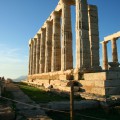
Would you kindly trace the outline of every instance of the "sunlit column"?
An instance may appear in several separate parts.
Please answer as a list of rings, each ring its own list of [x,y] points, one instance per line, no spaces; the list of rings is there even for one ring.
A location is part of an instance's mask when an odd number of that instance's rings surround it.
[[[71,20],[71,13],[70,4],[68,2],[70,1],[66,0],[59,0],[61,1],[62,11],[62,17],[61,15],[62,21],[62,25],[61,30],[62,28],[61,33],[62,42],[61,49],[61,70],[63,70],[72,69],[73,67],[73,63],[72,48],[72,35]]]
[[[93,70],[97,70],[101,68],[99,65],[100,65],[99,58],[100,60],[99,55],[99,35],[98,20],[98,13],[97,6],[95,5],[89,5],[88,8],[88,17],[89,29],[89,33],[90,47],[91,61],[91,68],[93,68]]]
[[[33,51],[34,43],[32,38],[31,40],[31,75],[35,73],[34,72],[33,67],[34,69],[33,64],[34,66],[33,57]]]
[[[107,42],[103,41],[105,42],[102,42],[102,46],[103,54],[103,68],[104,70],[108,70],[108,61],[107,48]]]
[[[44,73],[45,63],[45,45],[46,33],[46,29],[42,28],[41,29],[41,37],[40,50],[40,73]]]
[[[32,53],[31,48],[32,48],[31,45],[31,40],[29,40],[29,73],[27,74],[31,75],[31,51]]]
[[[37,38],[34,38],[33,41],[34,42],[33,45],[33,74],[36,74],[36,46]]]
[[[117,46],[116,42],[117,38],[113,38],[111,41],[112,47],[112,58],[113,62],[118,62],[118,55],[117,50]]]
[[[76,68],[78,68],[83,71],[86,70],[90,69],[91,65],[90,52],[90,46],[89,35],[88,30],[89,32],[88,21],[88,9],[87,0],[76,0]]]
[[[60,35],[60,27],[61,29],[60,24],[61,26],[60,21],[60,13],[55,11],[54,11],[52,15],[53,15],[53,27],[52,42],[52,60],[51,71],[59,71],[61,68],[61,50]]]
[[[45,48],[45,72],[50,72],[51,70],[51,62],[52,48],[52,22],[48,21],[46,21],[46,35]]]
[[[39,66],[40,54],[40,34],[37,34],[37,38],[36,49],[36,74],[40,73],[39,72],[39,68],[40,64]]]

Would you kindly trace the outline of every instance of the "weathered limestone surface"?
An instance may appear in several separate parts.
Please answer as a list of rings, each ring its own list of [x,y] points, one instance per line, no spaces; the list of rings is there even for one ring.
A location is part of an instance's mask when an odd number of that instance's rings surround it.
[[[45,62],[45,45],[46,33],[46,29],[41,28],[41,38],[40,51],[40,73],[43,73],[44,72]]]
[[[114,38],[111,40],[112,48],[112,58],[113,62],[118,62],[118,56],[117,51],[117,47],[116,40],[119,38]]]
[[[62,28],[62,34],[61,32],[62,36],[60,37],[62,37],[61,56],[61,64],[62,62],[61,66],[61,70],[73,69],[71,68],[73,68],[73,64],[72,49],[72,37],[71,22],[71,12],[70,5],[66,3],[68,2],[64,0],[61,0],[62,12],[62,24],[61,28],[62,26],[61,30]]]
[[[118,71],[106,71],[108,72],[104,72],[92,73],[88,73],[84,74],[84,79],[87,80],[107,80],[120,79],[120,75],[119,74],[120,72]]]
[[[34,48],[33,43],[33,39],[31,39],[31,75],[34,74],[33,69],[34,68],[33,65],[34,65],[33,62],[33,46]]]
[[[107,48],[107,42],[102,42],[103,55],[103,68],[104,70],[108,70],[108,61]]]
[[[80,70],[86,70],[90,69],[91,65],[90,66],[91,61],[90,56],[90,48],[89,35],[88,31],[89,33],[88,20],[88,13],[87,0],[76,0],[76,68],[80,68]]]
[[[31,57],[32,51],[31,39],[29,42],[29,75],[33,74],[31,72],[31,68],[32,62],[31,64],[32,60],[31,62],[32,58],[31,60],[32,55]]]
[[[82,90],[85,90],[85,92],[94,94],[103,95],[109,95],[120,94],[120,77],[119,73],[120,73],[119,71],[110,71],[106,72],[92,73],[88,73],[84,74],[84,80],[80,80],[79,82]]]
[[[60,13],[55,11],[53,13],[53,28],[52,43],[52,58],[51,65],[52,63],[51,67],[51,71],[59,71],[61,68],[61,49],[60,34],[61,27],[60,24]]]
[[[36,74],[36,46],[37,40],[38,39],[34,38],[33,43],[33,74]]]
[[[45,48],[45,72],[50,72],[51,70],[51,62],[52,48],[52,23],[50,21],[46,21],[46,35]]]
[[[88,16],[89,30],[89,34],[90,46],[91,60],[91,68],[96,71],[100,69],[99,63],[100,65],[99,58],[100,60],[99,55],[99,37],[98,22],[98,15],[97,6],[93,5],[89,5],[88,8]]]
[[[106,37],[104,37],[105,42],[106,41],[109,41],[113,39],[114,38],[120,38],[120,31],[118,31],[118,32],[113,34]]]
[[[37,34],[37,38],[36,49],[36,74],[40,73],[39,72],[39,68],[40,64],[39,66],[40,60],[40,36],[41,38],[40,34]]]

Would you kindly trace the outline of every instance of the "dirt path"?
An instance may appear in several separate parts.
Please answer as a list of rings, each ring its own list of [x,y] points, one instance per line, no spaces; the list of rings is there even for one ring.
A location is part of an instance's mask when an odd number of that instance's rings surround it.
[[[53,120],[49,118],[45,113],[45,111],[38,108],[32,107],[18,103],[15,103],[17,115],[16,120]],[[25,103],[32,105],[39,106],[41,106],[37,104],[32,100],[25,94],[20,90],[20,88],[13,83],[9,83],[8,85],[7,83],[7,90],[11,92],[12,92],[13,95],[15,100]]]

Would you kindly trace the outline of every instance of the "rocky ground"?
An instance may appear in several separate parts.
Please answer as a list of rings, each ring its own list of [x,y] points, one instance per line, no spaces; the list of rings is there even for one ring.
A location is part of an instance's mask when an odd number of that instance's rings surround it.
[[[15,100],[18,101],[22,102],[23,103],[30,104],[28,105],[27,105],[15,102],[17,103],[15,103],[16,113],[16,120],[51,120],[45,113],[45,111],[39,108],[37,108],[41,106],[37,104],[33,101],[25,94],[22,92],[18,86],[12,83],[8,83],[10,84],[7,84],[7,91],[10,91],[13,95]],[[33,106],[37,106],[38,107],[33,107]]]

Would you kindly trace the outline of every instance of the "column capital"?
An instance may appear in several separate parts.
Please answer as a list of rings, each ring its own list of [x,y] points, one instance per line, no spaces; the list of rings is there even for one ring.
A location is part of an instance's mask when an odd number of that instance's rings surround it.
[[[119,37],[115,37],[110,40],[112,41],[113,40],[117,40],[118,38]]]
[[[44,28],[42,28],[40,29],[41,33],[45,31],[47,29]]]
[[[40,38],[40,35],[42,34],[38,33],[37,34],[37,38]]]
[[[48,20],[46,22],[46,26],[52,25],[52,22]]]
[[[53,11],[52,13],[52,17],[55,18],[56,17],[60,17],[61,15],[61,13],[57,11]]]
[[[103,44],[107,44],[109,42],[107,41],[103,41],[99,43]]]
[[[37,37],[36,39],[35,37],[33,41],[36,42],[37,41]]]
[[[30,39],[29,42],[29,47],[31,45],[32,41],[32,39]]]
[[[34,42],[33,37],[31,40],[31,44],[35,43]]]

